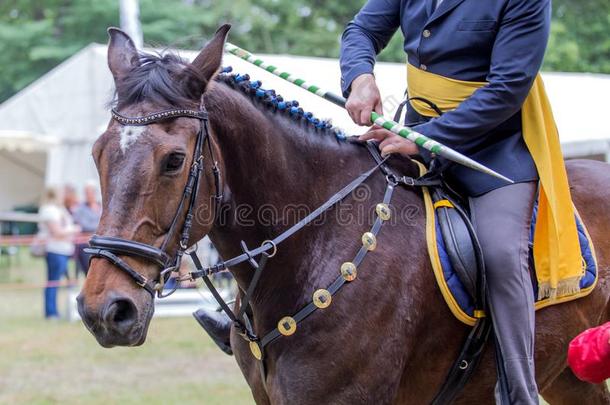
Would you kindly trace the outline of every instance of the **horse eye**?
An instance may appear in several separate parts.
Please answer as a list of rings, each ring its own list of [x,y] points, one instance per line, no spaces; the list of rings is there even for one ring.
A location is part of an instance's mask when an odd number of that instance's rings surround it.
[[[185,155],[181,153],[171,153],[167,158],[164,163],[163,172],[167,173],[176,172],[182,168],[185,159]]]

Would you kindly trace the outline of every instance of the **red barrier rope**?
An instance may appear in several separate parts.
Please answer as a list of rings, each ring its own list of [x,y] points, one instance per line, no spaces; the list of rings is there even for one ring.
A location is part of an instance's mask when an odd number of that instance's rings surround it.
[[[37,283],[39,284],[31,283],[0,283],[0,291],[10,291],[42,289],[44,288],[55,287],[62,288],[77,287],[78,283],[75,281],[70,280],[66,281],[49,281],[45,283]]]
[[[7,236],[0,236],[0,247],[19,246],[29,246],[33,244],[36,239],[36,235],[11,235]],[[82,244],[88,242],[92,235],[91,233],[82,233],[77,235],[73,238],[72,242],[76,244]]]

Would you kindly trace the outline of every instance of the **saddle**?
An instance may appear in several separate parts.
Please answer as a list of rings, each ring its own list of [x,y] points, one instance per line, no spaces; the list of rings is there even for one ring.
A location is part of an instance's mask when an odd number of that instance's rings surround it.
[[[426,204],[427,216],[427,234],[429,255],[438,285],[448,306],[457,319],[469,325],[474,325],[477,319],[484,316],[484,290],[485,286],[484,279],[485,270],[481,248],[469,216],[468,209],[460,197],[445,185],[424,190],[424,200],[431,200]],[[588,295],[596,285],[598,270],[592,241],[581,218],[576,214],[575,220],[578,229],[583,271],[579,292],[559,299],[546,298],[537,300],[535,306],[536,310],[549,306],[577,299]],[[530,271],[534,296],[538,297],[538,285],[533,258],[533,238],[537,214],[537,201],[533,208],[530,232]]]
[[[485,270],[482,251],[471,221],[468,205],[463,197],[442,180],[438,161],[433,159],[425,176],[439,178],[438,185],[423,188],[427,223],[426,230],[429,255],[437,283],[449,308],[457,319],[468,325],[473,326],[477,320],[485,316]],[[575,220],[578,232],[583,266],[579,292],[558,299],[550,298],[538,299],[535,305],[536,310],[549,306],[581,298],[589,294],[596,285],[598,273],[596,259],[593,244],[584,224],[576,211]],[[536,223],[538,202],[536,201],[532,214],[530,233],[530,272],[534,296],[538,297],[538,285],[533,257],[533,247],[534,231]],[[398,107],[393,120],[399,123],[405,105],[412,100],[417,100],[427,104],[440,115],[444,114],[435,104],[424,98],[410,97],[405,91],[405,99]]]

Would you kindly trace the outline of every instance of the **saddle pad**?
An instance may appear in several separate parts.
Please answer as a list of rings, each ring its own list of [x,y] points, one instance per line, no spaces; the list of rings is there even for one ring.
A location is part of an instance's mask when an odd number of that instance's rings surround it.
[[[428,189],[424,188],[423,191],[426,210],[426,234],[429,253],[435,277],[442,294],[452,313],[462,322],[472,326],[476,323],[474,301],[460,280],[453,268],[445,245],[437,219],[437,214]],[[584,224],[576,212],[575,218],[577,225],[582,258],[582,268],[583,276],[580,282],[580,291],[575,294],[554,299],[548,298],[537,301],[535,305],[536,310],[549,306],[577,299],[588,295],[596,285],[598,273],[596,259],[593,244]],[[533,212],[530,236],[532,242],[537,216],[538,203],[536,203]],[[532,277],[532,285],[534,296],[538,298],[538,287],[536,278]]]

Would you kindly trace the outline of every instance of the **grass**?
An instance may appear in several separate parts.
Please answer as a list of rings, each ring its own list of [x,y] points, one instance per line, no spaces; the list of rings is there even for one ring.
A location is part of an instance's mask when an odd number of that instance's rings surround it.
[[[251,393],[233,357],[226,356],[217,348],[192,318],[154,318],[146,342],[141,348],[101,348],[80,322],[45,321],[42,316],[42,289],[4,289],[0,283],[0,404],[171,404],[253,404]],[[38,282],[44,281],[44,266],[41,260],[34,261],[22,255],[18,263],[12,266],[9,273],[6,267],[0,269],[0,280],[12,282],[23,280]],[[65,308],[65,294],[60,294],[60,309]]]
[[[33,260],[22,253],[10,268],[0,266],[0,404],[92,404],[181,404],[230,405],[253,404],[250,391],[233,358],[221,353],[192,318],[153,318],[146,344],[137,348],[102,349],[80,322],[45,321],[42,316],[42,290],[6,288],[7,283],[44,283],[44,265],[42,260]],[[65,291],[60,297],[59,308],[65,308]]]

